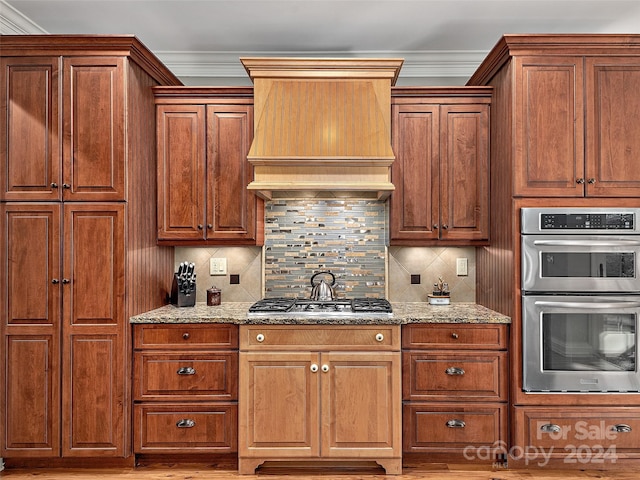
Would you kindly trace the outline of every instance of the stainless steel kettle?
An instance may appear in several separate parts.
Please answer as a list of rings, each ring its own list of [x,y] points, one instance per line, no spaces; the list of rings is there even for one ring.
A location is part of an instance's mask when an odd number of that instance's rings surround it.
[[[331,272],[327,271],[322,271],[318,272],[311,277],[311,284],[312,288],[311,295],[311,300],[318,301],[332,301],[334,298],[334,291],[332,287],[336,284],[335,277]],[[327,275],[331,276],[331,284],[327,283],[323,278],[319,282],[315,283],[314,280],[318,275]]]

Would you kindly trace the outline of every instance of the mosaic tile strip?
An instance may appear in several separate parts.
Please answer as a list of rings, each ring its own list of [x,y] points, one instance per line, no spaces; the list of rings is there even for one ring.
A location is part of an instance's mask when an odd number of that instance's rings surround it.
[[[265,205],[265,296],[269,298],[278,297],[309,297],[311,292],[310,278],[318,271],[329,271],[337,277],[335,291],[338,298],[370,297],[384,298],[385,294],[385,247],[387,240],[386,204],[378,201],[351,199],[289,199],[269,201]]]

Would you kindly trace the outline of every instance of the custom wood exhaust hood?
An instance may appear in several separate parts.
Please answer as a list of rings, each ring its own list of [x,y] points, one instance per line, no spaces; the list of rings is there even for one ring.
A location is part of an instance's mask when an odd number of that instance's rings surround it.
[[[396,81],[404,59],[356,58],[240,58],[254,84],[254,139],[247,158],[254,167],[254,180],[247,186],[263,198],[329,192],[336,196],[373,196],[384,200],[394,189],[390,176],[390,166],[396,158],[391,148],[391,87]]]

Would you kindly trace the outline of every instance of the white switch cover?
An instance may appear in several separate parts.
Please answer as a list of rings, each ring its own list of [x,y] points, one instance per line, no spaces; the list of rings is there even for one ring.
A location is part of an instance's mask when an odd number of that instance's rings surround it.
[[[468,259],[466,258],[457,258],[456,261],[456,274],[459,276],[467,276],[468,274]]]
[[[210,258],[210,275],[226,275],[227,271],[227,258]]]

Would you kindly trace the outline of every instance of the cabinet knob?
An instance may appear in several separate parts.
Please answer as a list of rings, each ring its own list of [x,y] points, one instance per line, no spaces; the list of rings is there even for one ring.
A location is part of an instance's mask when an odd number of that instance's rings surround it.
[[[190,419],[180,419],[175,425],[179,428],[191,428],[195,426],[195,421]]]
[[[322,372],[327,373],[329,370],[330,369],[328,365],[327,364],[323,364],[321,368],[322,370]]]
[[[451,335],[451,336],[453,339],[457,339],[459,338],[459,334],[458,334],[454,332]]]
[[[59,284],[59,280],[55,278],[51,280],[51,283],[54,284]]]
[[[467,425],[466,424],[463,420],[455,419],[451,419],[446,422],[446,426],[449,428],[463,428]]]
[[[448,224],[443,224],[442,227],[444,229],[448,229]]]
[[[578,178],[576,181],[577,184],[584,184],[585,182],[584,178]]]
[[[384,340],[384,335],[381,333],[377,333],[375,337],[376,341],[381,342]]]
[[[313,372],[314,373],[318,371],[318,365],[316,364],[312,364],[310,367],[311,372]]]
[[[592,178],[588,179],[588,184],[592,184],[592,185],[596,183],[596,179],[595,178]]]
[[[185,340],[188,340],[190,338],[190,334],[187,332],[186,332],[182,334],[182,338]]]
[[[262,333],[256,335],[256,339],[258,342],[262,342],[266,339],[265,338],[264,334],[260,334]]]
[[[562,429],[559,425],[555,424],[543,424],[540,428],[541,432],[552,433],[558,433],[562,431]]]
[[[70,280],[66,278],[63,278],[62,281],[63,284],[69,284],[70,282]]]
[[[213,227],[213,226],[210,222],[208,225],[207,223],[207,228],[210,229],[214,228]]]
[[[64,189],[70,189],[71,187],[71,185],[67,183],[63,183],[63,185],[62,185]]]
[[[196,372],[194,368],[190,367],[181,367],[177,370],[177,374],[180,375],[195,375]]]
[[[626,424],[617,424],[613,426],[612,426],[611,430],[612,430],[619,433],[629,433],[632,431],[632,427],[630,425]]]
[[[198,224],[197,227],[197,229],[201,230],[203,229],[203,225],[202,224]]]
[[[438,229],[439,227],[439,225],[438,224],[434,224],[433,227],[433,229]]]
[[[52,182],[50,185],[52,189],[56,189],[58,188],[58,184],[56,182]]]
[[[448,367],[444,372],[448,375],[454,376],[459,375],[463,375],[465,374],[465,370],[461,368],[457,367]]]

